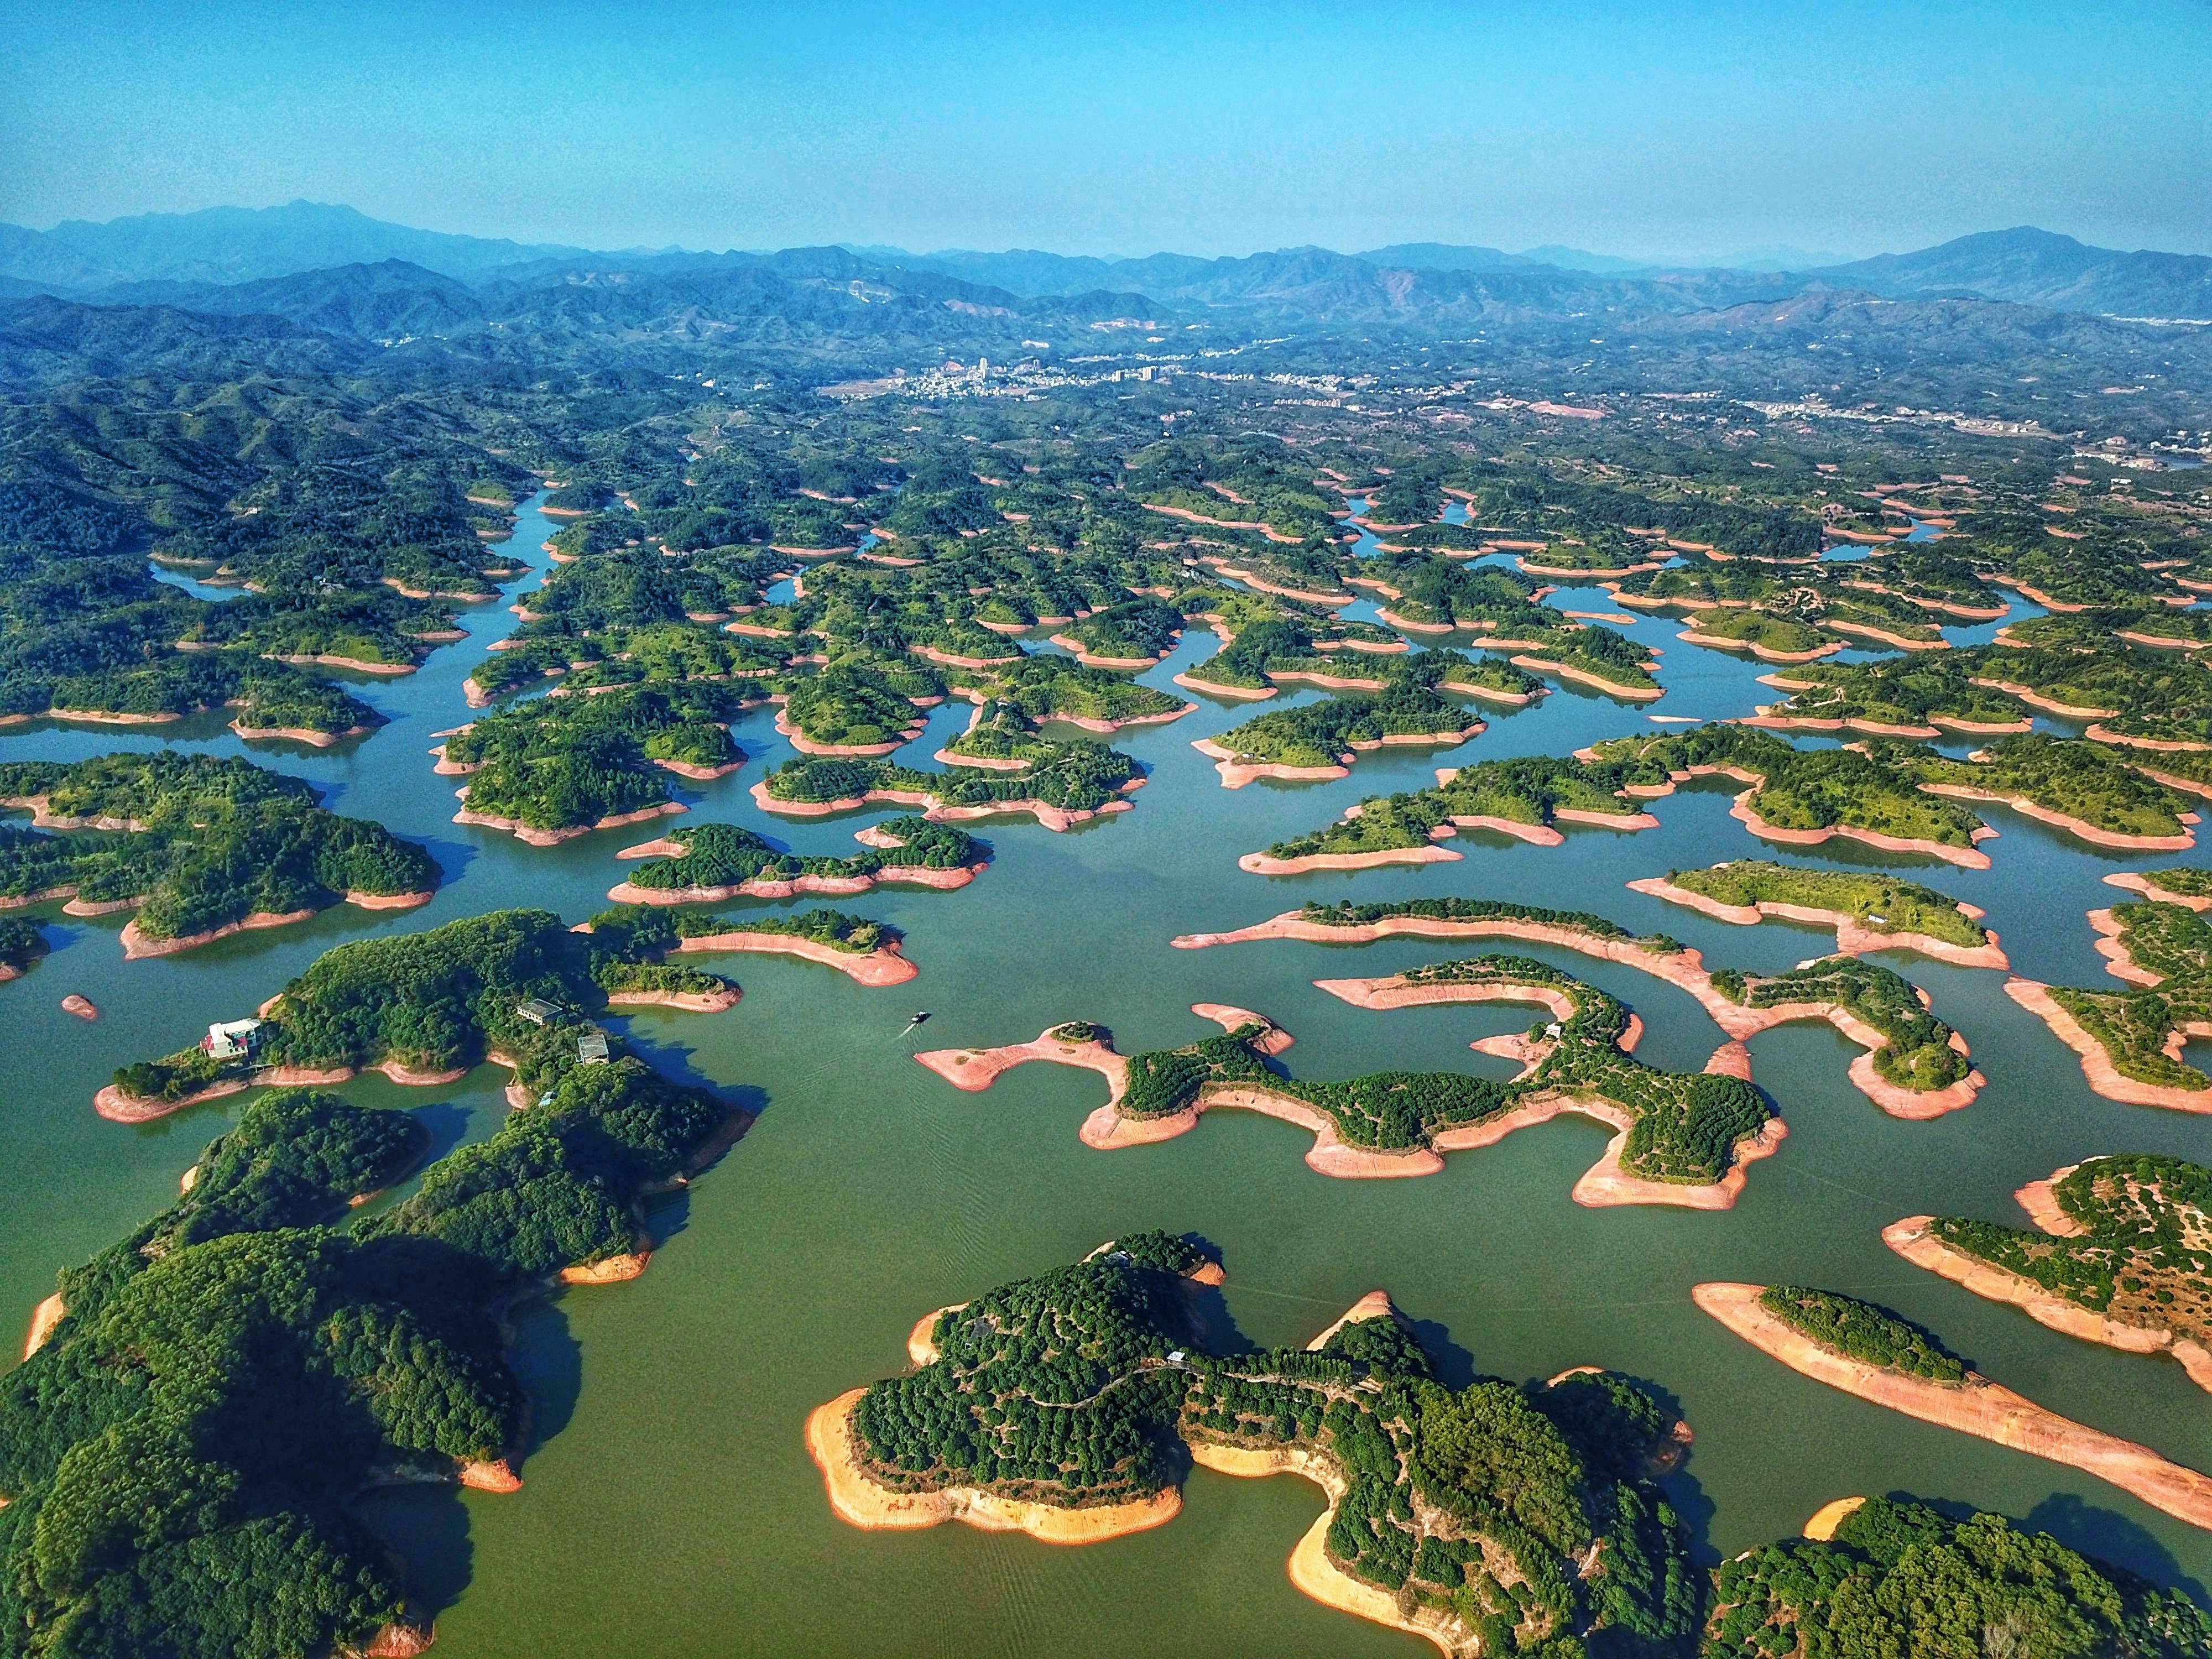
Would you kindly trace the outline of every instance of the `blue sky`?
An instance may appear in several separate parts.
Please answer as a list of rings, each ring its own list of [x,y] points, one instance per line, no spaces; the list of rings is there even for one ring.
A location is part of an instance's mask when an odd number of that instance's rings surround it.
[[[0,3],[0,218],[22,224],[309,198],[428,228],[599,246],[775,246],[833,240],[1107,253],[1235,252],[1312,241],[1347,250],[1417,239],[1519,247],[1551,241],[1640,257],[1711,256],[1775,244],[1855,254],[1917,246],[1969,231],[2031,222],[2112,245],[2212,252],[2212,0],[1989,4],[1461,3],[1068,5],[816,4],[311,3]]]

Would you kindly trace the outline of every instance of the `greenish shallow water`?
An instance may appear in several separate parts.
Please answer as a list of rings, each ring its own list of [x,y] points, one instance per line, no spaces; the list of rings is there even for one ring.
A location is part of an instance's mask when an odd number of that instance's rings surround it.
[[[1849,1046],[1822,1025],[1755,1039],[1755,1069],[1792,1131],[1729,1213],[1577,1207],[1566,1194],[1607,1137],[1573,1119],[1522,1133],[1417,1182],[1334,1182],[1304,1166],[1304,1134],[1250,1115],[1216,1114],[1178,1141],[1108,1155],[1075,1139],[1103,1088],[1090,1074],[1030,1066],[978,1095],[953,1091],[907,1057],[916,1048],[1021,1041],[1070,1018],[1109,1024],[1125,1053],[1203,1035],[1188,1004],[1218,1000],[1263,1010],[1295,1032],[1294,1074],[1327,1079],[1389,1066],[1494,1068],[1465,1044],[1527,1024],[1525,1009],[1356,1010],[1312,988],[1315,977],[1381,974],[1483,947],[1402,941],[1356,949],[1279,943],[1178,952],[1174,934],[1247,924],[1310,898],[1459,893],[1591,909],[1698,945],[1712,963],[1780,969],[1831,944],[1809,928],[1726,927],[1623,890],[1628,878],[1762,851],[1728,816],[1725,790],[1692,787],[1656,804],[1656,831],[1570,830],[1563,848],[1462,836],[1461,863],[1276,881],[1243,874],[1233,860],[1372,793],[1425,783],[1435,763],[1570,749],[1647,725],[1644,709],[1565,689],[1452,752],[1369,756],[1340,784],[1225,791],[1189,744],[1249,714],[1223,704],[1121,742],[1152,770],[1134,811],[1058,836],[1023,820],[988,825],[994,867],[960,893],[871,893],[847,907],[902,926],[922,976],[896,991],[864,991],[827,969],[755,957],[725,959],[745,999],[720,1016],[645,1013],[629,1029],[666,1062],[760,1106],[758,1124],[713,1173],[653,1217],[665,1246],[635,1284],[568,1291],[524,1317],[517,1357],[538,1405],[519,1496],[413,1491],[377,1498],[371,1516],[410,1556],[448,1656],[919,1654],[1418,1655],[1427,1644],[1318,1608],[1291,1589],[1282,1563],[1322,1501],[1305,1483],[1192,1474],[1182,1517],[1155,1532],[1076,1551],[951,1526],[917,1534],[856,1532],[832,1518],[800,1436],[813,1406],[901,1365],[904,1333],[923,1310],[1054,1265],[1134,1227],[1201,1231],[1225,1254],[1223,1340],[1300,1341],[1377,1285],[1419,1321],[1449,1376],[1541,1376],[1595,1362],[1658,1382],[1698,1434],[1674,1496],[1715,1557],[1790,1532],[1832,1497],[1896,1490],[2008,1511],[2168,1583],[2212,1581],[2212,1540],[2083,1475],[1866,1406],[1782,1369],[1695,1310],[1688,1288],[1701,1279],[1802,1279],[1874,1297],[1932,1326],[1983,1370],[2051,1408],[2212,1468],[2206,1401],[2174,1364],[2075,1343],[1898,1261],[1878,1238],[1888,1221],[1927,1210],[2018,1222],[2012,1189],[2084,1156],[2136,1148],[2206,1158],[2204,1120],[2099,1100],[2065,1049],[2001,994],[2002,975],[1889,957],[1969,1038],[1990,1084],[1974,1107],[1928,1124],[1889,1120],[1848,1085]],[[181,1047],[210,1020],[246,1012],[334,943],[526,902],[580,919],[620,876],[621,830],[545,850],[451,824],[453,782],[430,771],[432,734],[466,718],[459,683],[513,618],[489,605],[416,676],[362,684],[392,724],[337,751],[245,750],[210,718],[172,741],[270,761],[330,789],[331,805],[429,842],[447,878],[431,907],[381,920],[343,908],[305,926],[126,965],[113,920],[58,923],[53,956],[1,993],[15,1049],[0,1106],[0,1307],[27,1314],[54,1278],[158,1207],[228,1115],[222,1102],[137,1128],[101,1122],[88,1099],[118,1062]],[[1865,854],[1985,908],[2021,973],[2063,983],[2106,982],[2082,913],[2120,897],[2100,877],[2172,860],[2114,858],[1997,808],[1993,870],[1980,872]],[[786,750],[763,713],[738,726],[744,769],[692,793],[693,817],[743,821],[803,850],[843,851],[876,811],[801,825],[763,817],[745,791]],[[1639,1009],[1651,1062],[1694,1069],[1723,1037],[1686,994],[1626,969],[1537,950]],[[1664,713],[1724,717],[1773,698],[1752,663],[1675,642],[1676,622],[1640,619],[1630,631],[1663,647]],[[351,1097],[424,1113],[442,1148],[496,1127],[502,1073],[438,1091],[357,1081]],[[0,757],[76,757],[156,743],[140,732],[50,727],[0,738]],[[926,757],[967,718],[956,702],[902,757]],[[1157,684],[1215,647],[1201,634],[1145,679]],[[514,547],[534,550],[551,526],[526,510]],[[88,1025],[56,1006],[75,990],[104,1011]],[[1574,589],[1553,604],[1610,611],[1602,590]],[[915,1036],[899,1035],[915,1006],[935,1015]]]

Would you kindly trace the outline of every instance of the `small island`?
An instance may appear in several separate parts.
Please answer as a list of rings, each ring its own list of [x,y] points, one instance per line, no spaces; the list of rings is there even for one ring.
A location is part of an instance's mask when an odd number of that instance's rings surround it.
[[[1459,860],[1462,854],[1434,844],[1468,830],[1492,830],[1538,846],[1559,846],[1565,839],[1556,824],[1572,823],[1631,830],[1656,827],[1657,822],[1625,793],[1624,781],[1610,769],[1547,757],[1531,757],[1441,769],[1437,787],[1358,802],[1333,825],[1241,857],[1238,866],[1249,872],[1274,876]]]
[[[726,727],[746,708],[749,694],[741,684],[618,687],[602,695],[549,696],[496,712],[447,734],[438,754],[438,772],[470,779],[458,793],[464,804],[453,822],[507,830],[529,845],[549,846],[589,833],[685,811],[672,797],[668,776],[717,777],[735,769],[744,758]]]
[[[1092,742],[1054,743],[1002,721],[973,727],[938,756],[947,769],[930,772],[877,758],[818,758],[801,756],[768,773],[751,793],[763,811],[793,817],[826,816],[883,802],[918,808],[933,822],[951,822],[1004,816],[1030,816],[1048,830],[1063,831],[1102,816],[1130,810],[1130,796],[1144,781],[1133,761],[1127,755]]]
[[[1456,745],[1482,732],[1486,723],[1460,705],[1421,687],[1396,680],[1378,697],[1341,696],[1264,714],[1213,738],[1195,740],[1193,746],[1215,761],[1224,787],[1235,789],[1261,777],[1291,781],[1322,781],[1346,776],[1358,753],[1391,746]]]
[[[675,831],[668,836],[623,849],[617,858],[647,860],[608,894],[618,904],[665,905],[722,902],[736,897],[788,898],[804,894],[853,895],[887,883],[946,890],[968,884],[988,866],[984,848],[963,830],[919,817],[902,815],[856,833],[869,850],[846,859],[780,852],[758,835],[740,826],[711,823]]]
[[[924,1318],[909,1345],[917,1369],[831,1400],[809,1419],[805,1438],[837,1516],[859,1528],[916,1528],[953,1520],[1066,1544],[1091,1543],[1170,1522],[1180,1510],[1183,1460],[1233,1476],[1293,1473],[1321,1486],[1329,1504],[1291,1555],[1292,1583],[1321,1603],[1425,1638],[1450,1659],[1536,1649],[1607,1632],[1641,1642],[1680,1645],[1693,1637],[1702,1607],[1683,1527],[1652,1478],[1678,1462],[1689,1433],[1632,1381],[1589,1367],[1528,1385],[1482,1378],[1459,1390],[1445,1387],[1386,1294],[1372,1291],[1305,1346],[1218,1357],[1206,1348],[1187,1287],[1220,1280],[1220,1268],[1188,1240],[1153,1232],[1114,1239],[1075,1266],[1012,1284]]]
[[[458,921],[424,933],[356,941],[327,951],[249,1018],[218,1024],[197,1046],[119,1068],[94,1103],[101,1115],[122,1121],[143,1121],[249,1088],[339,1083],[366,1069],[377,1069],[396,1083],[428,1087],[451,1083],[486,1060],[524,1073],[520,1060],[552,1045],[608,1052],[608,1038],[581,1011],[590,1007],[659,1005],[708,1012],[735,1003],[737,988],[716,975],[659,960],[670,942],[658,929],[614,927],[579,935],[544,910],[512,909]]]
[[[134,911],[120,937],[130,958],[171,955],[244,931],[295,924],[341,902],[378,911],[427,903],[440,882],[439,868],[426,851],[372,822],[340,817],[320,807],[313,787],[238,758],[164,750],[100,757],[77,763],[0,763],[0,806],[33,813],[33,829],[0,825],[0,911],[65,899],[64,913],[82,917]]]
[[[739,952],[787,956],[833,969],[866,987],[880,988],[906,982],[917,975],[919,965],[902,954],[901,933],[886,924],[822,908],[784,915],[750,915],[741,918],[635,904],[603,912],[574,929],[583,933],[623,933],[628,949],[672,951],[678,953]]]
[[[2058,1416],[1968,1368],[1928,1333],[1885,1310],[1835,1292],[1800,1287],[1711,1282],[1694,1286],[1693,1297],[1701,1309],[1756,1347],[1807,1376],[1907,1416],[1972,1435],[2088,1473],[2196,1527],[2212,1528],[2212,1478],[2168,1461],[2148,1449]]]
[[[1841,836],[1890,851],[1922,854],[1970,868],[1988,868],[1990,860],[1975,844],[1996,834],[1963,806],[1923,793],[1918,777],[1894,764],[1894,757],[1878,757],[1855,749],[1805,750],[1740,724],[1713,723],[1680,732],[1607,739],[1578,753],[1578,760],[1620,769],[1621,787],[1637,797],[1665,796],[1680,782],[1704,775],[1726,775],[1748,786],[1730,812],[1754,836],[1786,845],[1814,846]]]
[[[1994,933],[1979,925],[1983,911],[1919,884],[1869,872],[1786,866],[1765,860],[1738,860],[1697,871],[1670,871],[1666,876],[1630,881],[1628,888],[1736,925],[1754,925],[1768,916],[1833,927],[1839,954],[1859,955],[1888,950],[1907,951],[1960,966],[2005,969],[2010,965]]]

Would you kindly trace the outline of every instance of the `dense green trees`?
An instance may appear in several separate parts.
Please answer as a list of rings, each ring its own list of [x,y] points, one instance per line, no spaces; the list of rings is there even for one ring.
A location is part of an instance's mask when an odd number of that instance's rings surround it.
[[[1738,860],[1700,870],[1668,872],[1668,884],[1728,905],[1754,906],[1763,902],[1839,913],[1869,932],[1916,933],[1970,949],[1987,944],[1989,934],[1948,896],[1912,881],[1864,872],[1780,865],[1768,860]]]
[[[317,806],[310,786],[239,759],[162,750],[110,755],[77,763],[0,763],[0,800],[43,805],[50,818],[71,826],[93,826],[100,833],[60,836],[0,826],[0,895],[19,899],[73,895],[88,902],[137,903],[138,933],[155,941],[183,938],[231,924],[254,914],[279,915],[328,906],[348,896],[388,896],[429,890],[439,882],[437,867],[426,852],[374,823],[338,817]]]
[[[1116,1241],[1077,1266],[1002,1287],[939,1316],[933,1334],[939,1357],[916,1372],[877,1383],[861,1396],[852,1419],[866,1476],[898,1491],[928,1492],[957,1485],[1066,1507],[1145,1498],[1179,1478],[1176,1442],[1292,1450],[1317,1460],[1345,1481],[1327,1537],[1328,1556],[1344,1571],[1481,1633],[1491,1645],[1531,1650],[1577,1637],[1646,1654],[1683,1653],[1698,1625],[1703,1597],[1680,1520],[1644,1476],[1647,1458],[1665,1437],[1665,1415],[1625,1377],[1579,1375],[1552,1388],[1483,1380],[1456,1392],[1437,1383],[1425,1356],[1394,1316],[1352,1322],[1319,1347],[1214,1356],[1204,1348],[1173,1275],[1198,1265],[1186,1242],[1149,1234]],[[1609,1571],[1585,1577],[1575,1563],[1595,1546]]]
[[[836,880],[868,879],[895,868],[956,869],[979,862],[982,851],[974,839],[957,828],[904,815],[874,826],[884,842],[847,859],[780,852],[755,833],[738,826],[713,823],[672,830],[670,838],[684,847],[682,854],[646,860],[631,872],[627,880],[632,887],[678,893],[734,888],[751,881],[785,882],[806,875]]]
[[[1958,1382],[1967,1376],[1964,1364],[1945,1349],[1933,1334],[1872,1304],[1834,1292],[1789,1285],[1767,1286],[1759,1297],[1760,1308],[1825,1348],[1869,1364],[1937,1382]]]
[[[520,1438],[526,1401],[503,1360],[499,1309],[550,1274],[645,1248],[637,1206],[720,1146],[731,1109],[619,1052],[605,1065],[579,1061],[575,1006],[611,969],[635,964],[668,942],[614,927],[577,935],[545,913],[507,912],[327,952],[276,1000],[270,1053],[306,1065],[392,1056],[438,1064],[496,1041],[534,1101],[492,1135],[434,1164],[404,1203],[340,1230],[349,1200],[393,1182],[420,1158],[428,1137],[410,1115],[359,1109],[326,1093],[294,1090],[259,1097],[204,1154],[176,1204],[60,1281],[64,1315],[34,1355],[0,1383],[0,1656],[287,1659],[362,1647],[405,1609],[390,1553],[347,1512],[362,1486],[504,1458]],[[560,1005],[550,1024],[522,1019],[514,1005],[527,994]]]
[[[1811,1659],[1887,1659],[1903,1655],[1972,1658],[2001,1650],[2044,1659],[2081,1659],[2107,1653],[2176,1659],[2212,1651],[2212,1622],[2180,1592],[2160,1590],[1990,1513],[1957,1521],[1921,1504],[1870,1498],[1839,1523],[1832,1542],[1790,1540],[1747,1552],[1722,1565],[1705,1650],[1717,1659],[1766,1659],[1801,1653]]]

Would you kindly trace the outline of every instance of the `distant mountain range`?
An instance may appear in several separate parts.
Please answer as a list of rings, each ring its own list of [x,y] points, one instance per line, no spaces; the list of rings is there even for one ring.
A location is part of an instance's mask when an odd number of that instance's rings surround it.
[[[621,271],[660,276],[763,269],[811,280],[855,280],[871,270],[933,273],[1024,299],[1114,292],[1173,306],[1304,312],[1316,320],[1346,320],[1482,302],[1542,311],[1607,301],[1633,310],[1731,304],[1840,289],[1888,297],[1970,297],[2130,318],[2212,319],[2212,257],[2099,248],[2032,227],[1974,234],[1911,253],[1789,269],[1786,248],[1742,255],[1735,265],[1696,270],[1663,267],[1551,245],[1515,254],[1492,246],[1402,243],[1348,255],[1310,246],[1218,259],[1174,253],[1111,259],[1031,251],[910,252],[893,247],[790,250],[775,254],[637,250],[604,252],[428,231],[373,219],[349,208],[297,202],[266,210],[228,209],[63,224],[44,232],[0,224],[0,299],[43,293],[109,303],[173,304],[239,315],[269,295],[253,285],[317,270],[332,273],[324,300],[358,332],[428,323],[441,304],[470,313],[468,290]],[[372,270],[398,261],[447,281],[442,287],[392,275],[336,275],[341,267]],[[301,296],[288,290],[283,313],[299,322]],[[379,306],[398,307],[379,323]]]
[[[118,284],[155,281],[235,283],[343,265],[401,259],[464,280],[524,260],[585,256],[586,250],[428,231],[374,219],[350,208],[296,201],[271,209],[219,208],[184,214],[149,214],[105,222],[68,221],[45,233],[0,224],[0,276],[21,279],[49,292],[85,293]]]
[[[1735,269],[1671,270],[1553,245],[1516,253],[1484,246],[1403,243],[1347,255],[1314,246],[1218,258],[1171,253],[1111,259],[1026,250],[916,254],[892,247],[788,250],[775,254],[630,250],[609,252],[428,231],[373,219],[349,208],[297,202],[270,210],[226,209],[60,225],[46,233],[0,224],[0,300],[44,293],[110,305],[169,306],[235,317],[265,309],[307,329],[380,338],[465,329],[501,307],[495,292],[629,274],[668,279],[748,270],[808,283],[880,280],[885,271],[935,275],[997,294],[934,297],[1006,310],[1000,301],[1120,294],[1134,316],[1148,306],[1237,310],[1331,325],[1456,313],[1537,316],[1599,309],[1634,313],[1718,307],[1838,288],[1888,297],[1972,297],[2110,315],[2177,319],[2212,318],[2212,258],[2100,249],[2027,228],[1966,237],[1924,251],[1790,271],[1753,255]]]

